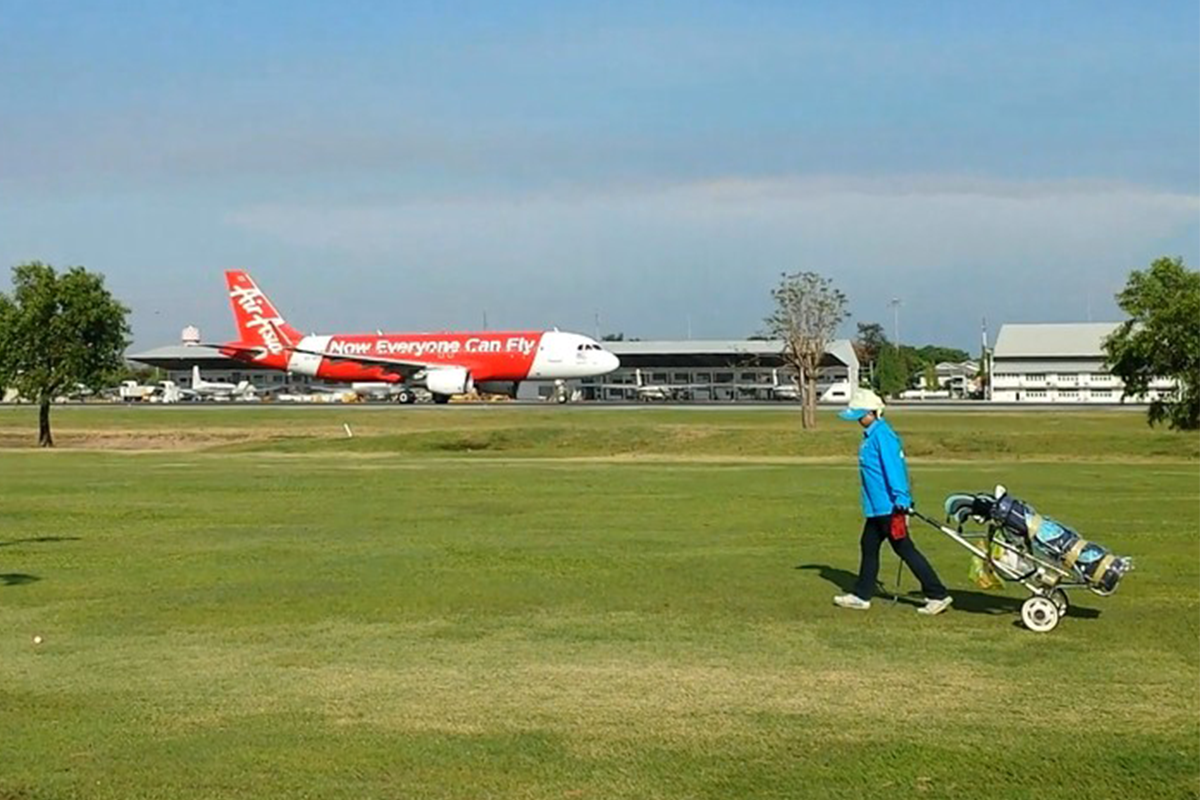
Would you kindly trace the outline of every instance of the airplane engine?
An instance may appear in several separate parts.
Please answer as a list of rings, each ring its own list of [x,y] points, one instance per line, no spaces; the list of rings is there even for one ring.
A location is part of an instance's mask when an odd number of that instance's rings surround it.
[[[428,371],[425,380],[425,386],[432,394],[447,396],[466,393],[471,391],[474,385],[472,377],[467,369],[460,367],[446,367],[444,368],[433,368]]]

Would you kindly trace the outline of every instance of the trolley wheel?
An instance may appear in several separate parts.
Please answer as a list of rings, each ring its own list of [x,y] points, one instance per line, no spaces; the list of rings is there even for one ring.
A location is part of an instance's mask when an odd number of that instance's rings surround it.
[[[1021,616],[1026,627],[1035,632],[1044,633],[1053,630],[1059,622],[1060,616],[1059,608],[1049,597],[1035,596],[1026,600],[1021,607]]]
[[[1058,609],[1060,617],[1067,615],[1070,605],[1069,598],[1065,590],[1057,588],[1050,593],[1049,597]]]

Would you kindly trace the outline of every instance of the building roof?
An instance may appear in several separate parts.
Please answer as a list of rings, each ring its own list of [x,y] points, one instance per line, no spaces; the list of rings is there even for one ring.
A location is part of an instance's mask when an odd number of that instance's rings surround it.
[[[756,340],[606,341],[601,344],[619,357],[627,356],[674,355],[680,356],[699,355],[768,357],[780,357],[785,346],[782,340]],[[859,362],[851,342],[843,339],[830,342],[826,352],[848,367],[859,367]]]
[[[979,369],[978,363],[972,360],[968,360],[963,362],[940,362],[935,365],[935,372],[954,375],[974,375],[978,373]]]
[[[257,365],[236,361],[221,354],[217,349],[195,345],[176,344],[164,346],[125,355],[128,360],[154,367],[166,369],[190,369],[192,365],[205,366],[210,368],[235,365],[240,369],[266,369]]]
[[[994,350],[994,357],[998,359],[1027,358],[1104,358],[1103,340],[1117,328],[1120,322],[1097,323],[1013,324],[1006,324],[1001,327]]]

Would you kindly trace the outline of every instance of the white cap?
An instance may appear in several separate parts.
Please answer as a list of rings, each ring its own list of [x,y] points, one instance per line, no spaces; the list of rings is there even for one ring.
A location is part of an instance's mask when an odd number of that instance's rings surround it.
[[[839,413],[841,419],[855,421],[861,419],[871,413],[881,415],[886,407],[883,401],[873,390],[862,388],[856,388],[852,394],[846,410]]]

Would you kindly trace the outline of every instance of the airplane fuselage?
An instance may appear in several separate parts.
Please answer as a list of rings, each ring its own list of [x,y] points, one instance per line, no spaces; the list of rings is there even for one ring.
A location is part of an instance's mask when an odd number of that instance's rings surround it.
[[[355,358],[396,359],[421,363],[431,369],[460,367],[467,369],[476,382],[568,379],[605,374],[616,367],[616,359],[586,336],[558,331],[490,331],[482,332],[353,334],[304,336],[293,349],[272,353],[265,348],[257,355],[227,351],[227,355],[252,363],[331,381],[346,382],[401,382],[401,374],[385,365],[362,363]]]
[[[509,385],[514,393],[516,384],[526,380],[558,380],[603,375],[619,367],[619,360],[590,337],[562,331],[508,331],[303,335],[287,323],[246,272],[230,270],[225,274],[240,339],[220,347],[224,355],[249,363],[328,381],[355,383],[383,382],[421,384],[442,397],[484,384]]]

